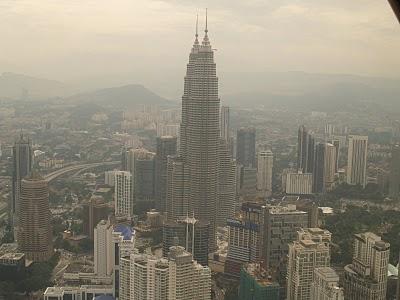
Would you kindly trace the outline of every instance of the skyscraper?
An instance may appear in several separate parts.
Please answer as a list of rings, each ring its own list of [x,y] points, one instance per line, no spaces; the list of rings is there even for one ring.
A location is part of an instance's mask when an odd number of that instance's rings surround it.
[[[256,152],[255,148],[256,142],[256,132],[254,128],[240,128],[237,132],[236,156],[237,162],[246,168],[256,168]]]
[[[347,175],[347,183],[350,185],[360,185],[365,188],[367,180],[366,170],[367,166],[368,136],[362,136],[350,135],[349,138],[348,154]]]
[[[353,257],[352,264],[345,266],[344,286],[345,298],[347,300],[382,300],[386,299],[388,268],[390,249],[390,244],[382,241],[380,237],[372,233],[368,232],[367,233],[357,234],[354,236]]]
[[[176,155],[177,149],[177,138],[170,136],[164,136],[156,138],[156,145],[155,168],[155,190],[156,208],[161,212],[165,212],[166,210],[167,182],[167,160],[168,156],[172,156]]]
[[[226,219],[233,217],[235,211],[236,193],[236,164],[231,155],[228,143],[225,140],[221,139],[219,144],[218,171],[218,190],[217,209],[216,222],[217,226],[226,226]]]
[[[188,178],[187,182],[188,187],[184,197],[188,205],[189,215],[193,213],[196,219],[209,221],[211,229],[210,242],[211,250],[215,244],[215,230],[218,189],[218,153],[220,132],[219,131],[219,118],[220,100],[218,94],[218,79],[216,75],[216,65],[214,61],[214,52],[209,41],[207,24],[206,23],[205,35],[200,45],[197,33],[189,58],[184,84],[184,93],[182,99],[182,110],[180,144],[180,154],[183,165],[183,172]]]
[[[22,179],[29,176],[31,174],[33,162],[33,154],[31,142],[27,137],[24,137],[22,133],[19,138],[15,143],[12,150],[13,154],[13,163],[12,186],[11,216],[13,223],[13,227],[18,225],[19,203],[19,199]]]
[[[49,197],[48,183],[37,174],[33,174],[32,176],[21,181],[19,218],[18,237],[18,244],[19,250],[25,254],[27,259],[38,262],[47,260],[53,255],[52,238],[52,231],[50,222]]]
[[[258,154],[258,158],[257,165],[258,163],[257,172],[257,190],[262,191],[264,195],[269,196],[272,194],[272,181],[273,159],[273,155],[272,151],[268,150],[269,151],[262,151]]]
[[[115,216],[132,217],[133,215],[133,208],[134,204],[133,197],[133,190],[132,186],[133,182],[131,173],[127,171],[116,171],[115,174],[115,197],[114,201],[115,201]]]
[[[230,108],[227,106],[223,106],[221,107],[220,118],[220,137],[227,142],[229,141],[230,137]]]
[[[113,225],[109,222],[111,221],[101,220],[96,226],[94,230],[94,271],[97,276],[111,276],[113,271],[114,263],[114,258],[112,255],[112,237]]]
[[[308,131],[304,125],[299,127],[298,134],[297,165],[298,171],[302,171],[304,173],[312,173],[314,169],[314,138],[310,131]]]
[[[155,171],[155,162],[154,160],[155,154],[144,149],[136,149],[134,156],[134,170],[132,175],[133,177],[134,185],[133,190],[134,202],[136,206],[146,209],[150,208],[154,206],[154,199],[155,191],[154,193]]]
[[[314,192],[319,193],[324,193],[331,190],[334,182],[335,177],[336,163],[336,150],[335,146],[329,143],[318,143],[315,149],[315,157],[313,178],[314,182]]]
[[[391,156],[392,154],[390,166],[389,183],[389,196],[394,199],[399,199],[400,195],[400,145],[398,144],[394,146],[393,144]]]
[[[287,275],[287,300],[307,300],[311,299],[311,287],[313,280],[314,268],[329,267],[330,263],[330,250],[329,245],[331,241],[331,232],[317,228],[311,228],[309,229],[299,231],[297,240],[289,244],[289,253]]]

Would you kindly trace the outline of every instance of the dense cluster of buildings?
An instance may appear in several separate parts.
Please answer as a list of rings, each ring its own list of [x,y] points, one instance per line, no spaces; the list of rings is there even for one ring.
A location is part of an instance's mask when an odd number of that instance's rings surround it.
[[[163,120],[175,120],[176,116],[171,112],[158,120],[155,152],[136,147],[123,147],[120,170],[105,171],[105,184],[114,188],[114,214],[109,214],[109,207],[102,198],[95,195],[83,204],[84,218],[83,232],[94,244],[94,271],[76,274],[76,281],[90,283],[73,286],[48,287],[44,294],[44,300],[79,299],[88,300],[98,296],[113,297],[122,300],[212,300],[212,280],[209,260],[218,256],[222,243],[218,237],[217,227],[227,227],[226,254],[224,258],[222,271],[226,280],[241,281],[238,291],[240,300],[284,299],[293,300],[384,300],[386,296],[390,245],[371,232],[354,235],[353,263],[346,265],[342,281],[331,265],[331,232],[320,228],[318,207],[314,204],[302,208],[300,201],[276,203],[269,201],[274,192],[273,182],[274,154],[267,146],[256,147],[256,128],[238,128],[235,146],[231,135],[229,107],[220,106],[214,54],[206,28],[203,42],[199,43],[197,31],[189,57],[182,100],[181,124],[163,124]],[[367,164],[368,136],[350,135],[344,141],[332,135],[332,128],[326,129],[329,134],[322,142],[304,126],[299,126],[296,167],[282,174],[286,195],[300,196],[326,193],[342,182],[364,188],[367,184]],[[11,219],[18,247],[17,251],[0,255],[0,267],[24,268],[25,260],[40,262],[49,260],[53,254],[48,182],[32,170],[32,144],[22,135],[13,148],[14,168],[12,183]],[[136,243],[136,232],[132,229],[138,214],[148,211],[149,227],[159,228],[162,235],[162,255],[140,252]],[[400,147],[393,146],[389,194],[393,198],[400,198]],[[348,144],[346,176],[343,180],[340,158],[346,140]],[[124,128],[139,126],[136,113],[124,115]],[[151,112],[140,112],[141,117],[152,123]]]

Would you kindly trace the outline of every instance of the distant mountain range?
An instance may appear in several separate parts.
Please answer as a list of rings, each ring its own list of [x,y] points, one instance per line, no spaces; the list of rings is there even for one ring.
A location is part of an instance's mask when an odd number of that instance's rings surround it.
[[[238,72],[230,73],[219,73],[221,101],[224,105],[248,107],[275,107],[299,110],[332,111],[355,111],[359,109],[370,109],[385,110],[391,112],[400,112],[400,80],[383,78],[340,74],[313,74],[302,72]],[[3,73],[0,77],[0,99],[32,101],[54,98],[61,98],[68,102],[87,103],[95,103],[103,107],[108,106],[119,108],[127,108],[145,104],[151,104],[163,106],[180,105],[180,100],[170,101],[154,92],[139,84],[131,84],[114,87],[94,89],[89,91],[56,81],[31,77],[12,73]],[[171,98],[180,99],[182,84],[183,80],[177,72],[171,72],[169,77],[156,85],[157,79],[144,78],[146,85],[153,86],[155,91],[172,95]],[[120,82],[127,82],[126,78]]]

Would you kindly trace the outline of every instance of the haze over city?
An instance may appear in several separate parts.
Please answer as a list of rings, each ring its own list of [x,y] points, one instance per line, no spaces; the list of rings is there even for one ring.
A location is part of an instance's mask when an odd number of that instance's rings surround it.
[[[236,79],[242,77],[260,77],[257,87],[260,91],[264,75],[267,80],[271,72],[303,71],[309,73],[346,74],[399,78],[400,63],[397,58],[400,51],[400,30],[385,1],[366,0],[350,1],[343,0],[326,2],[314,0],[296,1],[155,1],[151,0],[119,1],[56,1],[44,0],[39,2],[30,0],[12,1],[5,0],[0,2],[0,17],[2,21],[0,29],[1,45],[0,71],[17,73],[60,81],[82,88],[98,88],[134,83],[142,84],[168,98],[179,99],[182,89],[180,80],[185,72],[181,62],[194,32],[196,13],[200,18],[200,31],[204,26],[205,7],[209,8],[210,31],[218,59],[222,95],[237,92]]]

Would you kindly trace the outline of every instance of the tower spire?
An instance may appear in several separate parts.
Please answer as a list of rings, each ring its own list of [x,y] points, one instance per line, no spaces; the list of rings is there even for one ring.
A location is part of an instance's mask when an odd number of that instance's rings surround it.
[[[210,49],[210,44],[208,34],[208,10],[206,7],[206,18],[205,31],[205,35],[203,39],[202,46],[206,46],[208,50],[209,47]]]
[[[198,48],[199,47],[198,34],[198,15],[197,13],[196,22],[196,28],[195,35],[194,48]]]

